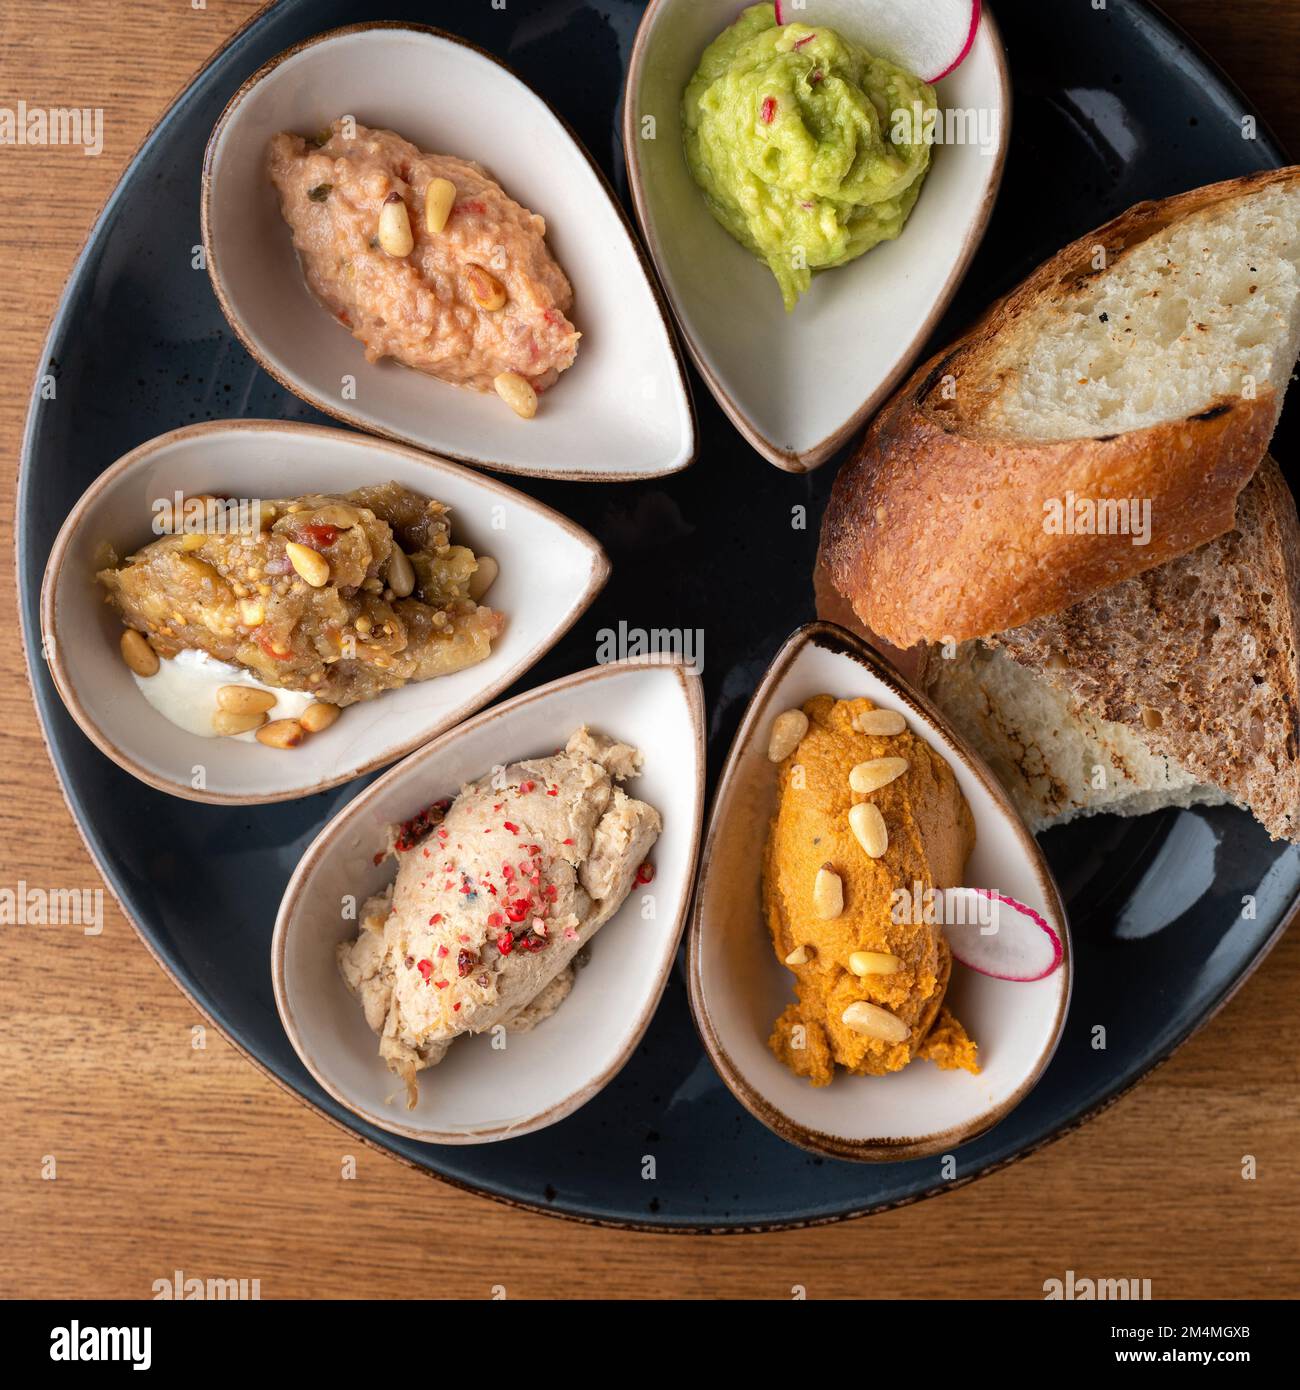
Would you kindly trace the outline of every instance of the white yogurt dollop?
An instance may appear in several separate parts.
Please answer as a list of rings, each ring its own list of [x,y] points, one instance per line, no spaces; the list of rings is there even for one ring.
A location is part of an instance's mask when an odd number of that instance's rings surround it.
[[[276,697],[276,704],[267,714],[267,721],[299,717],[314,700],[312,694],[271,687],[260,682],[244,669],[212,658],[201,650],[185,648],[173,658],[161,658],[158,672],[150,677],[134,676],[135,683],[151,706],[176,726],[200,737],[218,737],[211,721],[217,707],[216,692],[224,685],[244,685],[267,692]],[[255,731],[233,736],[244,742],[255,742]]]

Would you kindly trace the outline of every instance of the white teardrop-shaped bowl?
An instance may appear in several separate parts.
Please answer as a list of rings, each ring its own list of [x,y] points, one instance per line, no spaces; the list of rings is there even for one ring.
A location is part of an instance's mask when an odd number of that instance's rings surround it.
[[[553,1124],[596,1095],[627,1062],[649,1023],[669,976],[692,893],[703,809],[704,711],[699,678],[681,665],[634,661],[591,668],[534,690],[482,713],[393,768],[340,812],[307,849],[286,890],[274,930],[271,965],[277,1007],[291,1043],[313,1076],[333,1098],[373,1125],[414,1139],[447,1144],[477,1144],[510,1138]],[[349,894],[359,903],[393,879],[393,864],[373,862],[386,843],[386,829],[503,763],[555,751],[583,724],[637,746],[645,756],[642,775],[626,784],[630,793],[659,809],[664,828],[650,855],[655,873],[597,933],[570,995],[552,1017],[528,1033],[509,1035],[502,1050],[486,1035],[457,1039],[441,1064],[420,1074],[418,1106],[406,1111],[404,1088],[378,1057],[378,1041],[337,972],[336,944],[356,934],[357,920],[342,918],[340,905]]]
[[[1010,126],[1010,86],[1001,40],[986,6],[968,58],[937,86],[941,108],[988,112],[998,129],[987,149],[971,143],[938,146],[921,194],[901,236],[840,267],[818,274],[792,313],[786,314],[772,273],[716,223],[686,165],[682,143],[679,103],[704,49],[738,14],[737,0],[651,0],[636,37],[624,95],[623,134],[629,181],[639,222],[691,354],[719,405],[753,446],[779,468],[801,473],[821,465],[868,420],[913,363],[955,291],[983,235],[1000,184]],[[874,36],[861,31],[853,0],[809,0],[808,7],[789,16],[803,24],[825,23],[871,49]],[[900,0],[900,5],[921,11],[925,0]]]
[[[324,412],[357,427],[450,457],[516,474],[590,481],[615,481],[667,475],[691,464],[697,447],[694,412],[669,314],[634,233],[597,166],[553,109],[497,59],[454,35],[415,24],[377,23],[332,30],[288,49],[255,72],[232,98],[211,134],[204,162],[201,212],[208,271],[221,308],[249,353],[280,383]],[[575,363],[543,397],[536,418],[522,421],[494,395],[457,388],[390,361],[367,363],[361,344],[333,320],[308,289],[264,166],[267,143],[279,131],[313,132],[346,113],[368,126],[393,129],[421,148],[481,162],[515,200],[545,217],[550,248],[574,286],[573,320],[584,335]]]
[[[1027,1095],[1050,1061],[1064,1025],[1072,978],[1072,955],[1064,908],[1047,862],[992,774],[936,710],[860,640],[834,624],[817,622],[797,631],[783,647],[750,702],[730,751],[711,810],[689,940],[689,980],[692,1011],[707,1050],[729,1088],[756,1117],[784,1139],[819,1153],[853,1160],[890,1161],[949,1151],[992,1127]],[[814,1088],[779,1061],[766,1046],[774,1021],[794,996],[792,972],[774,956],[761,905],[762,847],[776,807],[777,769],[766,756],[771,723],[777,714],[822,693],[847,698],[864,696],[905,714],[912,729],[946,758],[974,815],[977,841],[967,868],[967,886],[993,888],[1036,910],[1060,936],[1065,955],[1056,973],[1034,983],[1013,983],[980,975],[955,962],[946,1000],[978,1045],[982,1072],[943,1071],[920,1060],[884,1078],[838,1074],[828,1087]]]
[[[56,688],[83,731],[118,765],[156,789],[192,800],[214,803],[264,803],[310,795],[396,760],[493,700],[541,658],[589,606],[608,578],[610,564],[597,541],[565,517],[504,483],[416,450],[347,431],[297,423],[242,420],[198,424],[172,431],[140,445],[100,475],[74,507],[57,536],[42,583],[41,635]],[[450,505],[453,539],[499,561],[499,576],[483,601],[506,615],[506,626],[486,660],[459,672],[403,687],[346,708],[333,726],[291,750],[270,749],[256,743],[194,735],[171,723],[145,700],[118,653],[122,624],[94,578],[108,544],[122,557],[152,540],[153,501],[202,492],[248,499],[343,491],[391,480]]]

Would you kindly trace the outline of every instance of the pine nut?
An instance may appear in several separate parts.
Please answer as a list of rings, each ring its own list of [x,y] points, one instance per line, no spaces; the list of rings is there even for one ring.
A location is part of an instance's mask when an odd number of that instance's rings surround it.
[[[818,917],[824,920],[834,919],[841,915],[844,908],[843,887],[842,878],[826,863],[817,872],[814,883],[813,896],[814,909]]]
[[[897,1043],[905,1041],[910,1035],[911,1028],[887,1010],[866,1001],[855,1001],[846,1008],[841,1016],[843,1024],[858,1034],[886,1042]]]
[[[777,716],[773,722],[769,738],[768,757],[773,763],[779,763],[793,753],[807,732],[809,725],[808,716],[800,709],[790,709]]]
[[[857,951],[849,955],[849,968],[856,975],[860,976],[893,974],[898,971],[902,963],[898,957],[889,953],[869,951]]]
[[[387,584],[396,597],[403,598],[411,594],[415,585],[415,573],[409,558],[400,547],[394,544],[388,561],[386,573]]]
[[[479,601],[495,581],[499,572],[498,562],[492,557],[479,555],[477,559],[477,568],[468,580],[468,593],[470,598]]]
[[[360,523],[361,518],[356,509],[348,505],[331,503],[316,509],[314,513],[316,524],[330,525],[342,530],[353,528]]]
[[[206,539],[205,533],[193,532],[182,536],[179,548],[184,552],[192,552],[202,547]]]
[[[481,266],[470,264],[463,270],[464,278],[471,296],[481,309],[491,312],[501,309],[508,299],[505,288],[500,281]]]
[[[123,660],[134,673],[142,677],[150,677],[156,674],[161,666],[159,658],[142,633],[130,628],[124,630],[120,639],[120,649]]]
[[[799,966],[807,963],[810,958],[808,949],[805,945],[800,945],[787,955],[784,959],[786,964],[790,966]]]
[[[888,846],[888,832],[881,812],[874,803],[865,802],[852,805],[848,814],[850,828],[866,854],[873,859],[879,859],[886,853]]]
[[[265,712],[255,712],[239,713],[218,708],[213,714],[212,724],[216,733],[223,736],[233,736],[257,729],[266,722]]]
[[[280,719],[265,724],[257,730],[256,738],[261,743],[267,746],[284,749],[296,747],[304,740],[305,732],[299,721],[295,719]]]
[[[873,792],[892,782],[901,776],[908,770],[909,764],[906,759],[898,757],[884,757],[859,763],[849,773],[849,785],[854,792],[863,793]]]
[[[299,722],[308,733],[315,734],[323,731],[336,721],[341,711],[338,706],[323,702],[317,702],[309,706],[299,717]]]
[[[524,378],[515,372],[503,372],[494,379],[494,386],[497,393],[521,418],[530,419],[535,416],[537,408],[537,396],[533,386]]]
[[[246,685],[226,685],[219,688],[216,693],[216,701],[219,709],[238,714],[265,714],[273,708],[278,700],[274,693]]]
[[[905,732],[906,722],[902,714],[896,711],[883,709],[874,709],[860,713],[855,722],[855,727],[863,734],[877,736],[895,736]]]
[[[440,234],[444,229],[449,218],[457,196],[456,186],[449,180],[444,178],[435,178],[430,181],[425,190],[425,221],[427,231],[432,235]]]
[[[408,211],[400,194],[395,191],[389,194],[381,207],[378,225],[378,239],[380,246],[385,253],[394,258],[403,258],[409,255],[415,245]]]
[[[329,582],[330,572],[328,561],[317,550],[293,541],[286,543],[286,553],[295,572],[309,585],[316,588],[322,587]]]
[[[214,583],[219,582],[221,577],[216,569],[210,563],[183,552],[176,555],[176,564],[198,583]]]

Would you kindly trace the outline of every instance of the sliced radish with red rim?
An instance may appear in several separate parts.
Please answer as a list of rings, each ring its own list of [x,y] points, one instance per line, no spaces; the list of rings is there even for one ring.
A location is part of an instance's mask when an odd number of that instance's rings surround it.
[[[932,84],[949,75],[966,59],[974,43],[982,13],[982,0],[924,0],[924,4],[900,4],[898,0],[854,0],[852,29],[842,29],[843,36],[857,41],[873,53],[878,51]],[[788,5],[775,0],[775,15],[778,26],[788,22],[813,23],[814,18],[803,11],[787,13]],[[816,21],[836,25],[838,4],[823,5]]]
[[[957,888],[935,891],[936,907],[954,958],[979,973],[1006,981],[1031,982],[1050,976],[1062,964],[1063,950],[1060,936],[1044,918],[1025,904],[988,889]]]

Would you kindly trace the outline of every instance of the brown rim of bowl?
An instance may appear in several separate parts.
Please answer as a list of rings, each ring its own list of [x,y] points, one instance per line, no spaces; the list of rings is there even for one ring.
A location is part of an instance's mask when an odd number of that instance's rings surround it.
[[[751,1114],[784,1140],[821,1155],[864,1162],[888,1162],[929,1156],[978,1137],[1010,1113],[1036,1085],[1059,1045],[1072,992],[1073,967],[1069,925],[1060,895],[1046,860],[1003,789],[979,758],[927,697],[912,689],[890,665],[857,636],[834,624],[820,620],[796,630],[782,646],[750,700],[725,761],[709,813],[688,940],[688,989],[691,1012],[705,1048],[726,1085]],[[729,789],[742,751],[755,736],[763,702],[808,645],[820,646],[852,659],[883,681],[918,718],[940,732],[950,743],[957,756],[999,805],[1036,874],[1044,898],[1055,914],[1061,940],[1065,981],[1050,1037],[1027,1076],[1010,1097],[965,1124],[913,1139],[847,1139],[800,1125],[752,1087],[723,1047],[711,1021],[701,977],[700,942],[704,927],[704,887],[709,877],[723,796]]]
[[[296,43],[269,59],[242,83],[224,107],[209,136],[202,160],[200,208],[201,236],[210,283],[226,321],[252,359],[286,390],[337,420],[375,436],[430,453],[431,447],[344,411],[336,403],[298,387],[266,359],[233,310],[222,283],[210,227],[211,167],[217,146],[233,113],[249,92],[282,63],[309,48],[345,36],[371,31],[402,30],[439,38],[488,59],[532,94],[551,114],[589,166],[622,225],[635,254],[665,333],[687,411],[690,431],[690,453],[681,464],[654,472],[606,473],[528,468],[450,452],[440,456],[507,475],[575,482],[636,482],[671,476],[692,466],[699,456],[699,424],[684,358],[676,335],[674,318],[655,270],[609,180],[567,120],[554,107],[500,58],[466,39],[436,27],[403,21],[375,21],[337,27]],[[455,389],[431,377],[432,385]]]
[[[640,658],[612,662],[573,673],[483,711],[429,743],[373,783],[328,820],[304,852],[288,881],[278,910],[271,945],[271,975],[276,1006],[283,1028],[296,1054],[321,1088],[343,1107],[374,1127],[420,1142],[460,1147],[517,1137],[552,1125],[575,1111],[601,1091],[627,1063],[656,1012],[673,965],[692,900],[703,828],[706,748],[704,705],[701,678],[681,662]],[[628,670],[666,669],[675,675],[689,712],[695,751],[694,802],[696,809],[690,840],[681,904],[665,945],[657,977],[619,1053],[604,1070],[549,1107],[518,1123],[451,1132],[417,1129],[347,1100],[317,1067],[304,1043],[288,1000],[284,974],[287,934],[304,888],[320,861],[331,853],[338,836],[397,780],[433,760],[466,730],[484,727],[542,699],[585,686]]]
[[[949,274],[919,329],[901,352],[893,368],[848,419],[819,442],[799,453],[783,447],[765,437],[748,419],[713,368],[707,363],[700,345],[673,306],[673,312],[690,357],[720,407],[747,442],[775,466],[790,473],[809,473],[821,465],[867,422],[913,366],[957,290],[986,231],[1001,185],[1009,146],[1012,106],[1012,92],[1004,45],[989,6],[983,6],[980,24],[992,42],[999,93],[1004,114],[991,177],[974,222],[970,225]],[[658,13],[676,0],[650,0],[636,32],[624,86],[621,132],[629,188],[639,225],[656,268],[663,262],[659,241],[647,215],[633,104],[646,58],[649,30]],[[674,304],[665,284],[664,295]]]
[[[169,431],[145,441],[114,462],[91,483],[64,520],[49,554],[42,581],[39,609],[42,641],[51,642],[47,664],[56,690],[83,733],[119,767],[156,790],[196,802],[219,805],[262,805],[298,799],[330,789],[402,758],[472,715],[528,672],[567,633],[595,599],[609,578],[611,567],[601,543],[567,517],[497,478],[486,477],[464,466],[406,444],[368,437],[332,427],[298,422],[238,418],[197,423]],[[522,657],[510,670],[440,720],[436,732],[427,732],[353,769],[320,780],[309,787],[266,794],[221,793],[172,782],[145,769],[104,735],[64,669],[57,634],[57,596],[63,569],[72,540],[94,503],[132,467],[174,441],[230,430],[252,434],[270,431],[345,438],[374,450],[396,452],[436,474],[453,473],[561,528],[584,548],[592,560],[588,583],[559,627]]]

